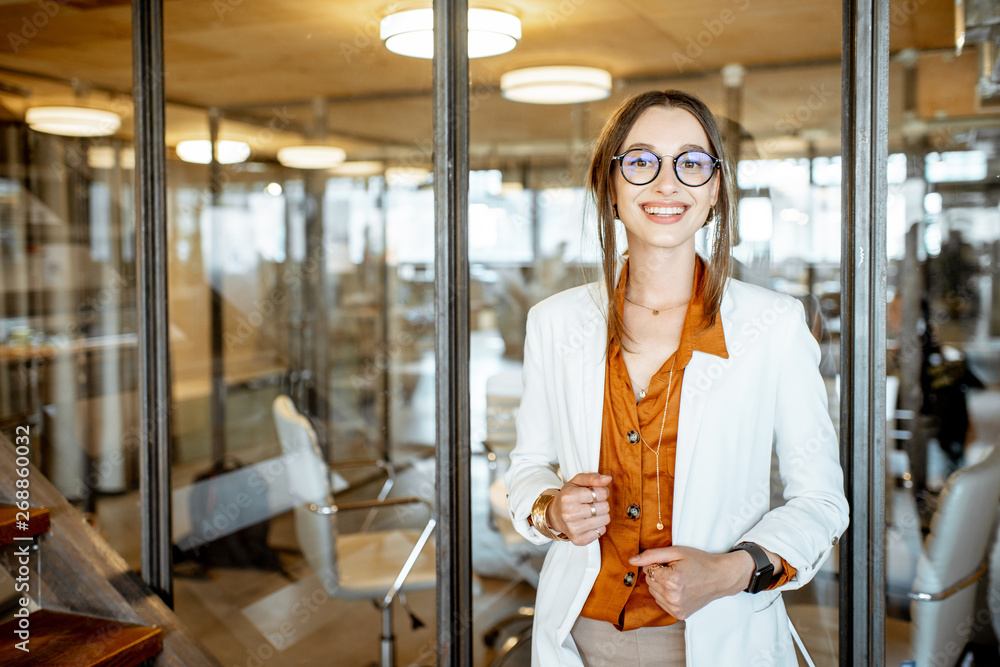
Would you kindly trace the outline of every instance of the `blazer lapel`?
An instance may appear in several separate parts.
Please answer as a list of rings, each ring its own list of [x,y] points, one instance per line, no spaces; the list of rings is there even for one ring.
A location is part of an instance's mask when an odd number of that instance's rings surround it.
[[[721,361],[719,357],[699,351],[695,351],[685,370],[681,397],[675,459],[674,500],[672,524],[672,531],[675,539],[685,539],[680,531],[684,529],[682,522],[691,467],[706,407],[712,393],[713,384],[709,370],[711,365]],[[730,311],[731,301],[727,290],[724,295],[720,310],[724,331],[728,332],[727,346],[734,326],[728,315]]]
[[[707,401],[708,390],[699,390],[696,379],[705,376],[708,364],[717,357],[701,352],[695,351],[684,373],[684,380],[682,388],[676,447],[674,490],[673,523],[672,530],[675,537],[679,534],[679,519],[684,516],[684,502],[690,470],[698,435]]]
[[[580,466],[579,472],[597,472],[599,463],[601,434],[603,414],[607,340],[606,323],[603,316],[605,299],[601,282],[583,292],[577,319],[573,317],[566,333],[570,344],[579,340],[579,393],[573,392],[578,398],[578,403],[570,408],[575,417],[572,426],[575,442],[583,444],[582,448],[575,448]]]

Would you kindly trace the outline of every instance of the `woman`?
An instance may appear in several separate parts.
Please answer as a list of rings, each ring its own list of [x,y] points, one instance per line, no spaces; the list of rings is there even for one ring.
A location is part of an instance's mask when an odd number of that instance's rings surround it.
[[[805,585],[814,575],[846,528],[848,516],[836,435],[828,414],[825,387],[818,370],[819,348],[807,329],[801,304],[789,297],[729,279],[731,227],[734,223],[736,186],[716,121],[701,100],[679,91],[652,91],[629,99],[608,121],[596,145],[587,184],[599,219],[605,281],[559,293],[534,307],[527,319],[523,394],[517,421],[518,441],[506,479],[512,518],[519,532],[535,544],[556,540],[546,557],[537,593],[532,663],[544,667],[556,665],[796,665],[795,651],[780,592]],[[772,442],[778,457],[786,504],[769,510]],[[714,225],[712,256],[706,261],[695,253],[695,233],[704,225]],[[616,220],[623,224],[629,249],[624,262],[616,255]]]

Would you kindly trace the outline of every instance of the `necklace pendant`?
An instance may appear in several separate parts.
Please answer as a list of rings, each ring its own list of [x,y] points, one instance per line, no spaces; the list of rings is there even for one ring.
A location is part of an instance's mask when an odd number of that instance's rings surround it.
[[[659,310],[654,310],[656,309],[652,310],[652,314],[655,316],[659,314]]]
[[[664,526],[662,522],[657,522],[656,526],[657,530],[663,530]]]

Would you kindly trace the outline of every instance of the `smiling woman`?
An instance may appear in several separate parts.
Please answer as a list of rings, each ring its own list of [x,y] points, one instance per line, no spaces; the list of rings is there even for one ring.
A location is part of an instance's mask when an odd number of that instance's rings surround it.
[[[524,393],[518,418],[518,440],[506,478],[514,526],[530,542],[554,541],[539,583],[533,638],[533,664],[587,665],[656,664],[734,664],[754,656],[784,656],[776,665],[797,665],[781,593],[811,581],[847,526],[848,514],[836,438],[819,369],[819,349],[805,324],[802,308],[792,298],[728,279],[735,185],[715,118],[700,99],[681,91],[647,92],[627,100],[605,125],[591,160],[589,188],[598,212],[606,280],[555,295],[530,312],[525,350]],[[607,320],[606,336],[598,329],[582,344],[583,363],[554,354],[561,341],[601,316]],[[771,470],[772,442],[786,488],[783,507],[772,510],[765,494]],[[783,313],[745,349],[740,333],[764,311]],[[695,234],[709,222],[716,226],[711,262],[696,254]],[[815,432],[823,432],[822,446],[803,459],[798,450]],[[619,258],[615,237],[616,219],[626,228],[627,255]],[[729,360],[722,371],[708,365],[713,356]],[[726,420],[699,419],[709,409]]]

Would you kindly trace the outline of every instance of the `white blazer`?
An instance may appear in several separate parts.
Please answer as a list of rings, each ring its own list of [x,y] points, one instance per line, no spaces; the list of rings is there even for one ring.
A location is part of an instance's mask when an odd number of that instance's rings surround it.
[[[828,413],[826,388],[818,370],[819,348],[806,325],[801,303],[788,296],[733,280],[727,286],[720,310],[729,360],[696,351],[685,372],[682,388],[676,454],[672,527],[673,543],[722,554],[741,541],[752,541],[784,558],[798,573],[782,588],[757,594],[741,593],[714,601],[686,619],[685,637],[688,667],[798,665],[780,590],[799,588],[811,580],[848,525],[848,505],[844,494],[837,436]],[[517,418],[517,443],[506,479],[511,517],[517,530],[534,544],[549,541],[527,523],[533,503],[544,489],[563,486],[554,466],[559,465],[563,479],[598,470],[604,398],[607,339],[605,317],[607,298],[602,282],[559,293],[535,306],[528,314],[523,375],[524,391]],[[534,616],[532,664],[538,667],[582,665],[570,632],[600,571],[600,549],[597,540],[581,548],[565,541],[552,544],[541,573]],[[772,510],[769,506],[772,444],[777,452],[786,504]]]

